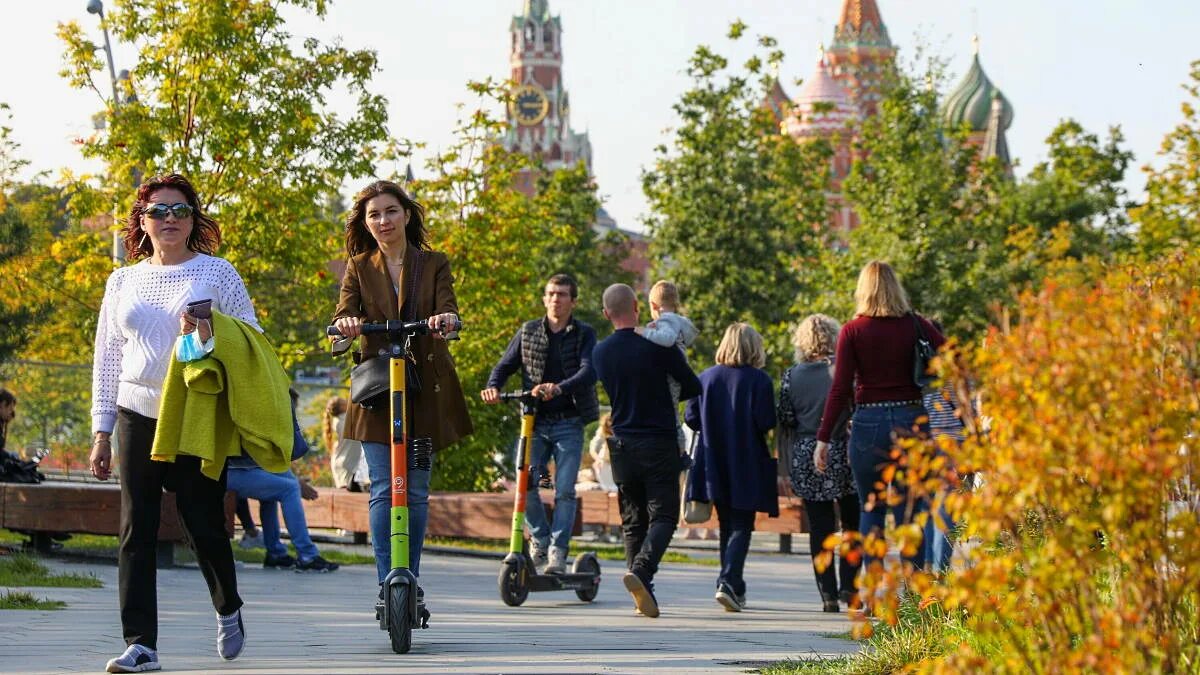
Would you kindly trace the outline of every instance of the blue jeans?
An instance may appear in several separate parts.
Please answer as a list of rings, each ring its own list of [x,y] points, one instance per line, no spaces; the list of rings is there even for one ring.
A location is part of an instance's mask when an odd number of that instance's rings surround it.
[[[928,433],[927,419],[918,424],[918,419],[927,417],[924,407],[919,403],[914,405],[891,407],[858,407],[853,415],[849,441],[849,457],[854,480],[861,504],[860,528],[864,536],[873,532],[882,537],[885,526],[886,512],[890,509],[897,525],[908,523],[918,514],[929,509],[925,499],[918,499],[909,510],[903,486],[895,482],[892,487],[898,502],[895,506],[887,507],[887,494],[878,492],[875,485],[883,482],[882,473],[886,467],[895,463],[890,455],[895,437],[913,435],[915,426],[921,432]],[[918,552],[903,559],[919,570],[924,566],[924,547],[918,547]],[[866,564],[879,559],[865,556]]]
[[[717,586],[727,585],[737,597],[745,596],[746,588],[743,573],[755,524],[756,512],[734,508],[721,502],[715,502],[714,506],[717,512],[720,531],[720,571]]]
[[[239,497],[253,498],[260,502],[260,523],[266,550],[273,557],[280,557],[287,554],[288,548],[281,541],[278,505],[282,507],[284,520],[301,562],[309,562],[318,555],[318,549],[311,540],[302,503],[299,482],[290,470],[279,473],[271,473],[260,467],[230,467],[227,472],[227,488],[237,493]]]
[[[370,482],[369,515],[372,545],[374,550],[379,584],[392,568],[390,539],[391,531],[390,513],[391,507],[391,453],[389,444],[363,441],[362,446],[367,463]],[[428,522],[428,501],[432,471],[408,468],[409,543],[410,569],[415,576],[419,576],[420,558]]]
[[[534,435],[531,454],[531,467],[546,467],[552,456],[555,464],[555,505],[553,513],[553,524],[548,523],[544,505],[534,490],[526,502],[526,520],[533,540],[543,547],[550,545],[564,549],[568,548],[573,528],[577,505],[575,486],[582,455],[584,426],[581,418],[575,417],[552,422],[535,422]]]

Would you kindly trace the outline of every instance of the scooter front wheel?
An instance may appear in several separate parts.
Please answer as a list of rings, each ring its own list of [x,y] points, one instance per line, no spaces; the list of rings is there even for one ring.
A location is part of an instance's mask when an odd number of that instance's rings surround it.
[[[411,649],[412,616],[409,596],[410,586],[406,584],[394,584],[389,587],[390,601],[388,611],[388,631],[393,651],[399,654],[406,654]]]
[[[529,586],[525,568],[518,560],[504,561],[499,575],[498,584],[500,595],[504,603],[509,606],[519,606],[527,599],[529,592]]]

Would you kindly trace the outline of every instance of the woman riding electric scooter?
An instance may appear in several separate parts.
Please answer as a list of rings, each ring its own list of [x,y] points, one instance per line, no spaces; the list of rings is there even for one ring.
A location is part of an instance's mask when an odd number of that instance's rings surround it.
[[[449,263],[445,255],[429,249],[422,207],[391,181],[377,181],[364,188],[356,197],[347,219],[345,239],[348,258],[333,324],[345,338],[359,337],[363,322],[424,320],[430,329],[427,335],[412,336],[407,368],[407,401],[405,415],[410,420],[409,433],[413,439],[427,439],[433,452],[444,449],[473,431],[460,385],[442,330],[459,322]],[[370,479],[370,527],[380,585],[391,571],[391,536],[392,414],[387,400],[388,360],[377,356],[391,349],[388,333],[365,335],[354,375],[361,381],[384,382],[384,395],[354,400],[347,413],[344,437],[362,442]],[[409,570],[419,579],[421,554],[428,515],[428,495],[433,459],[427,467],[408,468],[406,492],[409,521]],[[418,586],[415,596],[424,605],[424,591]]]

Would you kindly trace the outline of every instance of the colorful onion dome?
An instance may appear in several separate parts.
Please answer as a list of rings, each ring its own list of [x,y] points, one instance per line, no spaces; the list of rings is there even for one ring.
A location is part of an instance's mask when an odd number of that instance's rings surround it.
[[[792,101],[791,114],[783,124],[784,132],[797,137],[803,136],[826,135],[843,129],[858,117],[857,110],[848,93],[842,85],[831,73],[823,51],[813,76],[806,80]]]
[[[972,131],[986,131],[992,112],[993,98],[1000,100],[1000,122],[1003,129],[1007,129],[1011,126],[1013,118],[1013,107],[1000,91],[988,78],[981,65],[977,47],[970,68],[958,86],[949,94],[943,107],[943,114],[947,125],[954,127],[967,124]]]

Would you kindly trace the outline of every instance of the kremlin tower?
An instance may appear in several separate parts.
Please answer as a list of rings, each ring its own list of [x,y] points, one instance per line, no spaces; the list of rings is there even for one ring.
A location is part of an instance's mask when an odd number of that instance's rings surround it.
[[[564,85],[562,73],[563,58],[561,18],[550,14],[547,0],[525,0],[522,14],[513,17],[510,26],[510,78],[516,85],[507,115],[509,127],[503,138],[504,145],[528,155],[540,157],[548,170],[568,167],[582,161],[591,173],[592,148],[587,133],[577,133],[571,128],[569,97]],[[533,176],[525,176],[524,188],[533,191]]]

